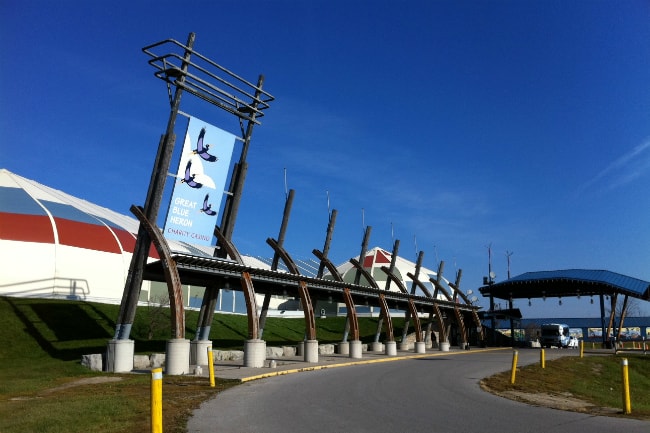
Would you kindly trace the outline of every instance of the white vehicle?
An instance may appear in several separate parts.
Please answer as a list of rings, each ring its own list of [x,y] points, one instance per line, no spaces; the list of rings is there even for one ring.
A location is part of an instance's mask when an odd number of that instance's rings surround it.
[[[571,336],[568,344],[568,348],[576,348],[576,350],[579,346],[578,338]]]
[[[559,348],[565,348],[569,346],[570,337],[569,326],[566,324],[549,323],[541,325],[541,347],[548,347],[555,346]]]

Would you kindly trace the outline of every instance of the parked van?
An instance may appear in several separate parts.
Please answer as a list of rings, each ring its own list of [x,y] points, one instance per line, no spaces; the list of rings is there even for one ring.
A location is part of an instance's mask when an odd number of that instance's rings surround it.
[[[541,325],[541,347],[548,347],[555,346],[559,348],[565,348],[569,346],[570,337],[569,326],[566,324],[549,323]]]

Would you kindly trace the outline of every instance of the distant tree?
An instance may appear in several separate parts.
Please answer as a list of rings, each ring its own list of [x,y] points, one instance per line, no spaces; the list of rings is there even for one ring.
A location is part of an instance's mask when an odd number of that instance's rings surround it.
[[[541,331],[541,329],[539,325],[535,323],[531,323],[526,326],[526,327],[524,331],[526,341],[533,341],[538,339]]]
[[[170,315],[171,313],[169,308],[170,304],[169,298],[167,295],[153,296],[147,303],[146,313],[147,336],[148,340],[152,340],[155,336],[166,328],[170,326]]]
[[[641,315],[641,306],[638,299],[634,298],[628,298],[626,310],[626,317],[637,317]],[[615,314],[616,318],[620,318],[623,311],[624,297],[619,295],[615,308]],[[611,313],[611,302],[609,306],[608,304],[605,309],[606,316],[609,316]]]

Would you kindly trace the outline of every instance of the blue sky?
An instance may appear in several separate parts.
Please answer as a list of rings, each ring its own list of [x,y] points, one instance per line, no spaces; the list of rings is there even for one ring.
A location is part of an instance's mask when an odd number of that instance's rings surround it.
[[[650,5],[647,1],[271,1],[169,2],[165,1],[57,2],[4,0],[0,3],[1,75],[0,167],[127,215],[130,205],[144,202],[158,141],[166,126],[169,109],[164,83],[155,78],[141,47],[170,37],[185,42],[190,31],[196,33],[195,50],[251,81],[265,74],[265,89],[277,98],[255,131],[248,156],[249,170],[233,241],[244,254],[271,256],[266,237],[277,238],[284,206],[285,178],[296,194],[285,246],[294,257],[311,257],[311,249],[323,247],[328,216],[327,197],[338,215],[330,257],[338,264],[359,253],[364,223],[373,227],[370,245],[392,250],[393,237],[401,240],[400,255],[415,261],[417,249],[425,251],[425,266],[435,269],[438,260],[446,260],[446,277],[463,268],[462,288],[477,290],[488,270],[488,244],[498,282],[507,277],[506,251],[511,252],[511,275],[532,271],[576,268],[605,269],[650,281]],[[525,316],[594,316],[599,312],[584,299],[578,302],[518,304]],[[235,118],[187,94],[180,109],[231,132],[239,132]]]

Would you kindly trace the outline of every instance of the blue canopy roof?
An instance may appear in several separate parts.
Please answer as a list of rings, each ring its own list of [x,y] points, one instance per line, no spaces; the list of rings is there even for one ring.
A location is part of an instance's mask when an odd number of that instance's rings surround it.
[[[484,296],[493,296],[500,299],[519,298],[537,298],[546,296],[550,297],[567,296],[610,294],[618,293],[641,299],[650,300],[650,283],[642,280],[605,270],[569,269],[565,270],[528,272],[496,284],[484,286],[479,289]]]

